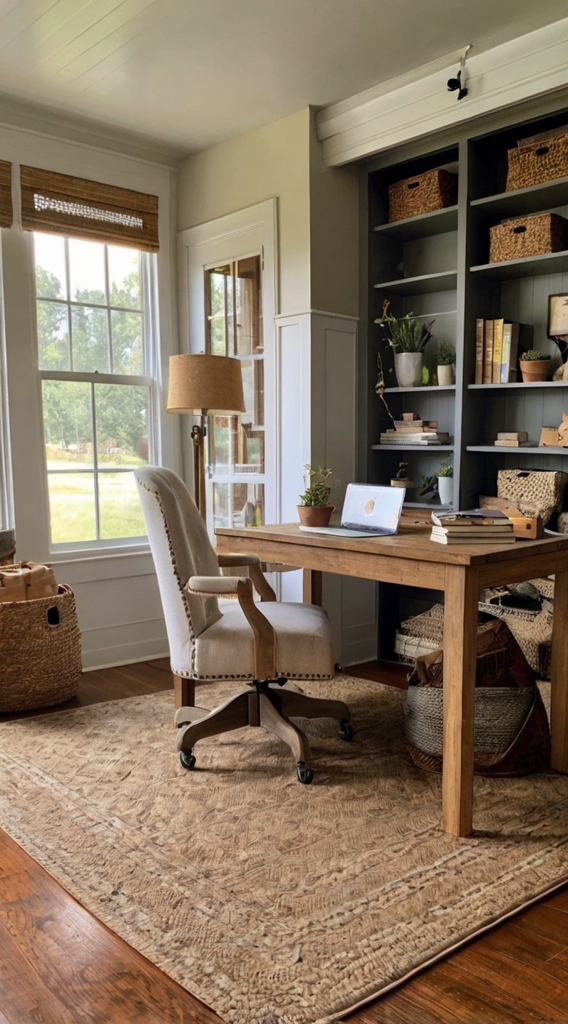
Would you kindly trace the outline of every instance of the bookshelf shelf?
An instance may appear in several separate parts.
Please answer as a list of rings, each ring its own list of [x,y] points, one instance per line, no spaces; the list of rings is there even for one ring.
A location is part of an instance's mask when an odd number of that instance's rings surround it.
[[[535,454],[546,457],[562,455],[566,457],[568,454],[568,449],[560,447],[545,446],[545,447],[523,445],[518,447],[498,447],[491,445],[481,446],[468,446],[465,451],[472,452],[479,452],[497,454],[515,454],[520,458],[524,454]]]
[[[457,271],[444,271],[431,274],[427,274],[404,278],[400,278],[375,284],[373,287],[384,292],[393,292],[402,295],[425,295],[455,289],[457,284]]]
[[[495,263],[486,264],[470,267],[471,274],[477,274],[491,279],[504,281],[522,278],[530,278],[563,273],[568,270],[568,251],[552,253]]]
[[[455,392],[456,388],[455,385],[418,385],[420,386],[409,387],[401,388],[403,387],[385,388],[385,394],[414,394],[428,392]]]
[[[405,240],[412,240],[441,234],[457,230],[458,222],[458,205],[389,223],[374,226],[373,231],[385,237],[399,238]]]
[[[521,382],[474,384],[467,384],[468,390],[501,390],[524,389],[549,389],[564,388],[568,387],[568,381],[560,380],[562,381],[530,382]]]
[[[568,176],[522,189],[505,192],[495,195],[473,200],[470,205],[473,209],[496,219],[525,215],[559,207],[565,205],[568,188]]]
[[[439,444],[439,445],[414,444],[396,443],[372,444],[372,450],[384,452],[387,451],[391,452],[405,450],[424,452],[426,450],[434,453],[444,451],[454,451],[454,445]]]

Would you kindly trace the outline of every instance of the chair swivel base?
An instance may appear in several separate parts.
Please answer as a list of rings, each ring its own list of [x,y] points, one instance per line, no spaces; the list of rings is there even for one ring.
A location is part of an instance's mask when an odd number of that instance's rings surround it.
[[[311,754],[308,739],[301,729],[290,721],[290,717],[319,718],[330,717],[339,721],[340,735],[345,741],[351,741],[353,737],[350,712],[346,704],[341,701],[311,697],[295,690],[278,689],[287,680],[261,681],[254,680],[251,686],[229,699],[217,708],[209,712],[193,707],[177,709],[174,721],[179,728],[176,740],[176,748],[179,753],[182,766],[191,771],[197,762],[192,749],[198,740],[247,726],[261,727],[285,741],[291,749],[296,761],[298,780],[305,784],[312,783],[314,771],[309,765]]]

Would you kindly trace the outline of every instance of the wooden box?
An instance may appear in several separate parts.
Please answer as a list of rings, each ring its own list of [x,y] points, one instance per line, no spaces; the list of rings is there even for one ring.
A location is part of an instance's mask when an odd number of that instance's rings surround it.
[[[402,180],[389,186],[389,209],[388,220],[391,222],[444,208],[453,205],[457,202],[457,188],[458,176],[442,169],[434,169],[426,173]]]
[[[490,263],[519,259],[541,254],[563,251],[568,247],[568,221],[559,215],[551,213],[545,213],[505,221],[490,228]]]
[[[506,191],[528,187],[568,175],[568,133],[561,136],[535,141],[530,144],[520,145],[508,151],[508,169]]]

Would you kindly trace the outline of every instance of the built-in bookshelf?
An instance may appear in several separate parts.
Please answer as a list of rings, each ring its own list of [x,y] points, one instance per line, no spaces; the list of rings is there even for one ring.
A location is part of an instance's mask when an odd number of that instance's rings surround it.
[[[552,372],[562,363],[559,348],[548,335],[548,296],[568,292],[568,251],[490,263],[490,228],[505,219],[536,213],[556,213],[568,219],[568,176],[523,189],[507,192],[507,151],[524,138],[568,124],[568,109],[544,117],[506,124],[504,112],[485,131],[462,128],[453,145],[444,135],[444,145],[422,142],[369,161],[366,168],[368,233],[367,266],[367,318],[368,375],[367,408],[368,480],[387,485],[404,457],[413,486],[407,492],[407,508],[432,507],[436,504],[420,496],[420,479],[435,474],[440,463],[452,453],[454,470],[454,508],[475,507],[481,494],[497,494],[497,471],[514,467],[568,470],[568,449],[538,446],[542,426],[557,426],[568,411],[568,381],[550,381],[526,384],[521,379],[483,380],[476,379],[476,345],[479,321],[528,325],[519,336],[519,351],[529,346],[552,356]],[[430,447],[378,444],[379,435],[389,428],[389,413],[375,390],[380,332],[374,323],[386,298],[395,316],[410,314],[432,324],[433,337],[424,356],[429,376],[427,387],[397,388],[391,352],[381,347],[385,400],[394,419],[412,411],[424,420],[434,421],[451,436],[450,444]],[[388,223],[388,185],[437,168],[443,168],[458,175],[458,200],[456,206]],[[381,588],[382,655],[388,655],[400,619],[421,610],[436,598],[431,592],[389,585]],[[444,339],[456,348],[456,386],[440,387],[435,384],[437,344]],[[494,446],[498,432],[527,430],[529,442],[519,447]]]

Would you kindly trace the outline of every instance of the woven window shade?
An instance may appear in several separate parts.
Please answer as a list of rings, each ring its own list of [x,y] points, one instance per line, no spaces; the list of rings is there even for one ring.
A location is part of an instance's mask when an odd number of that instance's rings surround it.
[[[11,187],[11,163],[4,161],[0,161],[0,227],[11,227],[13,218]]]
[[[158,197],[97,182],[25,166],[21,166],[22,226],[24,230],[32,230],[90,239],[109,244],[123,245],[151,252],[158,252]]]

